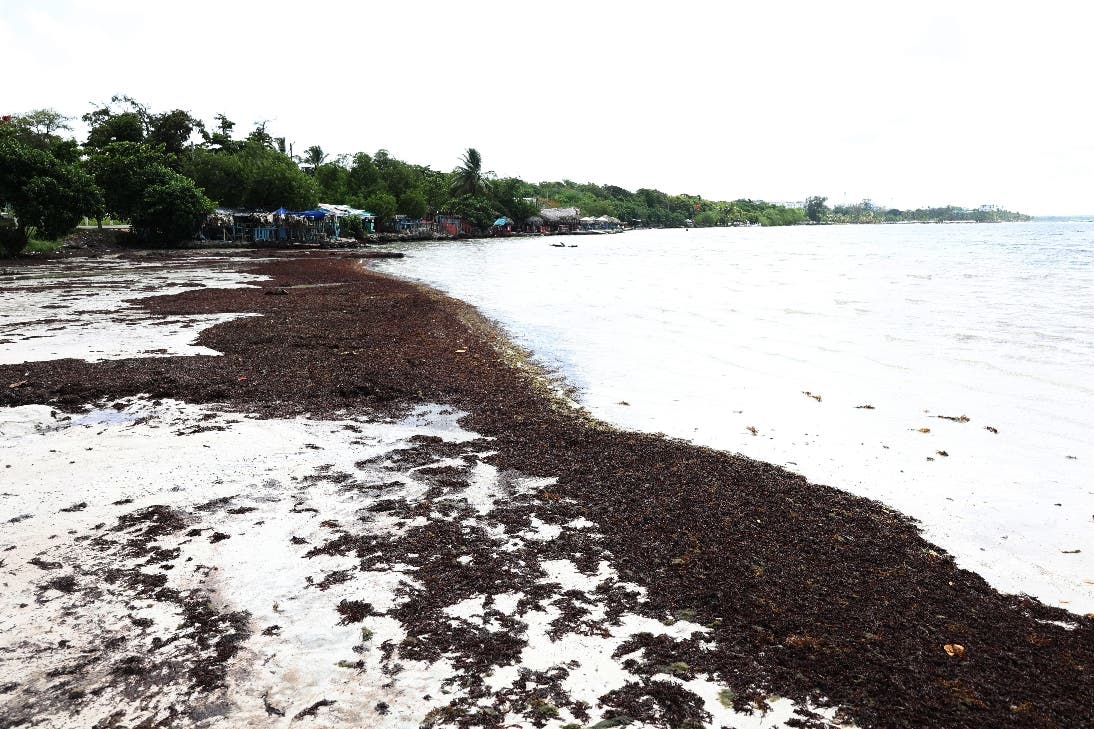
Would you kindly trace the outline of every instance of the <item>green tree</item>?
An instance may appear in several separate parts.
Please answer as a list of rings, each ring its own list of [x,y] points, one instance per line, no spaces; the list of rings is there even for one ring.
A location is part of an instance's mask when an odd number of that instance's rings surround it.
[[[301,162],[312,172],[326,161],[328,156],[318,144],[307,148]]]
[[[160,145],[170,155],[176,158],[183,154],[195,131],[201,131],[204,126],[200,120],[196,119],[184,110],[177,109],[169,112],[151,116],[148,121],[148,131],[145,137],[147,143]],[[174,166],[178,167],[175,161]]]
[[[709,211],[702,211],[695,215],[694,220],[696,227],[713,227],[719,224],[719,219],[716,213],[708,210]]]
[[[282,206],[296,210],[311,209],[319,203],[319,190],[313,178],[302,171],[290,157],[254,139],[249,139],[239,156],[242,193],[239,201],[242,206],[253,209],[272,210]]]
[[[217,123],[213,132],[208,132],[203,126],[199,129],[201,133],[206,147],[221,152],[234,153],[242,150],[244,142],[233,139],[232,134],[235,124],[223,114],[218,114],[214,117]]]
[[[172,173],[146,189],[143,196],[141,212],[136,222],[151,231],[155,237],[168,241],[176,241],[185,239],[193,235],[201,220],[213,210],[213,204],[196,185],[191,179],[176,173]]]
[[[113,142],[139,142],[144,140],[150,129],[150,114],[147,108],[129,96],[117,95],[112,97],[109,103],[82,116],[82,120],[89,126],[89,133],[85,146],[96,149],[101,149]]]
[[[151,185],[161,183],[167,179],[167,155],[159,149],[137,142],[111,142],[89,157],[89,166],[94,177],[104,194],[105,210],[116,217],[132,221],[140,212],[145,189]]]
[[[71,127],[68,122],[72,119],[52,109],[39,109],[23,114],[15,115],[10,122],[9,133],[13,134],[25,144],[41,149],[49,149],[63,141],[57,133],[63,130],[70,131]]]
[[[256,124],[255,128],[248,136],[246,141],[250,143],[252,142],[264,147],[272,149],[276,149],[275,141],[271,134],[266,130],[267,122],[263,121]]]
[[[128,219],[137,235],[144,239],[176,241],[192,233],[201,218],[213,209],[213,204],[190,179],[174,171],[168,165],[171,158],[160,147],[134,142],[113,142],[91,156],[89,164],[97,182],[104,192],[106,210],[119,217]]]
[[[241,207],[243,198],[243,174],[239,154],[228,152],[221,148],[215,150],[199,148],[184,157],[181,172],[194,181],[208,196],[219,204],[226,207]]]
[[[450,199],[449,182],[448,175],[442,172],[424,168],[420,180],[420,190],[425,198],[430,211],[436,211],[444,208]]]
[[[521,222],[538,213],[539,209],[535,203],[526,199],[534,197],[531,186],[518,178],[508,177],[495,180],[491,186],[491,196],[497,208],[514,221]]]
[[[144,130],[141,118],[134,112],[124,112],[97,118],[91,118],[94,114],[85,115],[82,119],[90,125],[86,146],[92,149],[101,149],[114,142],[141,142],[144,138]]]
[[[49,151],[29,146],[18,138],[17,131],[7,124],[0,127],[0,208],[10,205],[17,222],[16,229],[0,238],[0,248],[11,254],[20,252],[28,241],[28,229],[34,226],[45,238],[56,239],[72,231],[84,215],[96,215],[102,207],[101,193],[79,162],[59,158]]]
[[[425,216],[428,211],[428,207],[427,202],[423,194],[417,190],[410,190],[398,198],[398,202],[397,209],[399,213],[404,214],[413,219],[419,219]]]
[[[384,163],[379,167],[381,179],[386,189],[392,194],[399,198],[418,186],[419,173],[413,166],[399,160],[391,158],[381,158],[378,152],[377,157]]]
[[[482,170],[482,159],[480,153],[474,148],[468,148],[461,160],[461,164],[453,171],[450,189],[451,193],[454,197],[465,196],[476,196],[485,192],[487,187],[487,180]]]
[[[335,203],[343,203],[348,198],[347,185],[349,174],[349,170],[339,164],[331,163],[326,163],[313,168],[311,173],[318,187],[320,201]]]
[[[2,123],[4,132],[22,144],[32,148],[47,151],[59,160],[66,163],[78,163],[81,157],[80,147],[74,140],[61,137],[57,132],[69,129],[68,118],[51,109],[40,109],[25,114],[15,115],[7,122]]]
[[[805,214],[808,219],[815,223],[820,222],[826,218],[829,210],[826,204],[827,198],[820,196],[811,196],[805,200]]]
[[[362,204],[364,208],[376,216],[377,230],[382,232],[385,224],[396,214],[398,205],[395,197],[386,191],[377,191],[365,198]]]
[[[454,214],[459,215],[464,219],[472,223],[481,230],[487,230],[499,215],[498,209],[490,199],[480,195],[463,195],[452,199],[448,204],[445,211]]]
[[[361,151],[353,157],[347,180],[347,190],[350,195],[367,196],[376,186],[380,180],[380,173],[371,156]]]
[[[243,144],[239,151],[195,149],[192,155],[185,155],[182,171],[219,204],[227,207],[272,210],[282,206],[297,210],[313,208],[319,202],[320,184],[325,178],[322,172],[315,177],[304,173],[290,157],[255,140],[250,140]],[[327,181],[337,186],[339,179]],[[335,172],[336,177],[342,173]]]

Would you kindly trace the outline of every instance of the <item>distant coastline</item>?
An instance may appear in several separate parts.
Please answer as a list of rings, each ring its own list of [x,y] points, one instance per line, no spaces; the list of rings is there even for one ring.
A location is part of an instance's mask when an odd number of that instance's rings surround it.
[[[1037,222],[1094,222],[1094,213],[1088,214],[1062,215],[1033,216],[1032,221]]]
[[[647,187],[632,191],[616,185],[575,182],[571,180],[530,182],[517,177],[500,177],[487,169],[477,149],[468,147],[453,170],[443,171],[397,159],[385,149],[333,156],[316,144],[294,154],[294,144],[283,136],[274,137],[264,121],[243,136],[224,114],[207,123],[183,109],[157,113],[128,96],[116,96],[106,105],[81,116],[89,131],[83,141],[70,137],[72,118],[49,108],[0,117],[0,167],[14,171],[0,180],[0,255],[51,249],[84,220],[129,224],[134,239],[141,244],[174,246],[193,239],[261,243],[365,243],[372,234],[431,234],[464,236],[617,231],[622,229],[763,226],[833,223],[950,222],[1030,221],[1029,216],[990,205],[968,208],[951,205],[913,210],[885,209],[869,200],[828,206],[826,197],[815,196],[796,202],[771,202],[757,199],[713,200],[694,194],[670,194]]]

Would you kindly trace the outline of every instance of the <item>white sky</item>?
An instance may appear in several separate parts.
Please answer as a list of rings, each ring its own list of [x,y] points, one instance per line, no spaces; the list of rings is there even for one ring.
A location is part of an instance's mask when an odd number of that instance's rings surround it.
[[[298,153],[313,143],[334,154],[385,149],[407,161],[449,171],[469,145],[480,149],[487,169],[533,181],[563,178],[723,199],[799,200],[816,193],[836,202],[868,198],[887,206],[994,203],[1033,214],[1094,212],[1094,104],[1090,76],[1094,69],[1094,6],[1084,2],[758,2],[627,2],[554,0],[548,3],[394,0],[382,3],[286,2],[150,2],[146,0],[0,0],[0,114],[48,107],[77,117],[114,94],[129,94],[158,112],[181,107],[208,121],[222,111],[246,133],[257,120],[269,120],[268,131],[292,140]]]

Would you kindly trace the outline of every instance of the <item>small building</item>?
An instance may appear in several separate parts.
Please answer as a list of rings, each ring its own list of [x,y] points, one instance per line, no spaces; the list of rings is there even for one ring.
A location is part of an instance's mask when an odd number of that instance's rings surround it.
[[[318,208],[333,215],[339,224],[345,222],[349,224],[344,227],[352,229],[359,229],[364,233],[374,233],[376,228],[376,216],[371,212],[361,209],[357,209],[347,205],[327,204],[321,203]]]
[[[512,235],[513,231],[514,222],[512,219],[503,216],[495,220],[489,231],[491,236],[503,236]]]
[[[385,228],[391,232],[410,233],[418,233],[426,227],[421,219],[415,219],[403,214],[398,214],[386,222]]]
[[[282,207],[272,211],[257,211],[217,208],[206,219],[202,225],[199,235],[204,239],[272,244],[283,243],[323,243],[340,238],[344,228],[348,231],[365,233],[374,231],[376,217],[370,212],[339,205],[324,204],[313,210],[293,211]]]
[[[432,219],[431,224],[432,230],[437,233],[454,236],[461,235],[472,235],[475,231],[475,226],[458,215],[446,213],[437,213]],[[427,218],[423,223],[429,222]]]
[[[522,231],[526,233],[541,234],[546,232],[545,221],[541,216],[538,215],[527,218],[522,226]]]
[[[618,219],[611,216],[603,215],[598,217],[582,217],[580,220],[581,226],[581,230],[589,232],[617,232],[623,229],[623,223]]]
[[[580,210],[576,207],[568,207],[566,208],[545,208],[541,210],[539,215],[543,220],[543,225],[545,232],[558,233],[568,233],[579,229],[581,224]]]
[[[598,229],[610,232],[615,232],[623,230],[624,225],[622,221],[612,216],[602,215],[597,218]]]

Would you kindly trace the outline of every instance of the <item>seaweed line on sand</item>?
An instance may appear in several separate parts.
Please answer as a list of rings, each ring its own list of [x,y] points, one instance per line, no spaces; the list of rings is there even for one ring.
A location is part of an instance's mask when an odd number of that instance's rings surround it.
[[[474,454],[439,439],[424,441],[365,468],[439,469],[415,476],[424,490],[413,498],[396,490],[380,510],[409,528],[392,542],[332,519],[331,538],[308,548],[347,565],[316,574],[305,594],[323,596],[351,586],[355,574],[396,560],[412,569],[418,579],[382,611],[407,634],[375,647],[393,678],[419,661],[455,660],[453,695],[428,716],[429,725],[498,726],[513,705],[536,727],[593,715],[663,727],[710,724],[712,699],[701,695],[708,680],[726,688],[720,699],[741,715],[763,710],[772,695],[792,699],[801,706],[838,707],[839,715],[799,714],[790,725],[821,726],[843,718],[863,727],[1080,726],[1094,724],[1094,620],[996,591],[921,537],[912,521],[883,505],[814,483],[775,466],[669,439],[605,427],[559,398],[547,375],[532,366],[471,308],[418,285],[364,271],[352,257],[311,256],[240,266],[271,279],[260,288],[199,290],[141,300],[151,313],[165,315],[256,313],[203,330],[197,342],[221,356],[137,358],[93,363],[70,359],[0,366],[0,395],[4,406],[41,404],[74,413],[89,404],[142,395],[276,418],[402,418],[414,407],[434,403],[466,413],[458,424],[484,441]],[[700,626],[685,636],[638,630],[614,649],[632,681],[591,701],[574,701],[566,676],[550,667],[505,678],[524,648],[500,640],[487,626],[496,623],[526,637],[541,624],[549,642],[606,629],[625,616]],[[487,467],[541,485],[528,494],[514,492],[461,533],[460,519],[473,520],[474,470]],[[242,629],[230,611],[194,617],[226,627],[225,661],[232,661],[259,638]],[[579,574],[604,578],[572,593],[542,581],[560,561],[572,561]],[[444,545],[455,542],[492,569],[464,570]],[[343,707],[320,695],[303,708],[302,721]],[[330,470],[317,470],[315,483],[341,488],[354,482]],[[458,630],[446,617],[455,597],[467,612]],[[596,524],[596,538],[564,526],[575,520]],[[513,591],[524,595],[507,611],[490,607]],[[497,682],[471,679],[475,668],[502,673]],[[612,587],[610,579],[641,591],[638,602]],[[375,610],[346,603],[349,618]],[[258,704],[286,710],[270,694]]]

